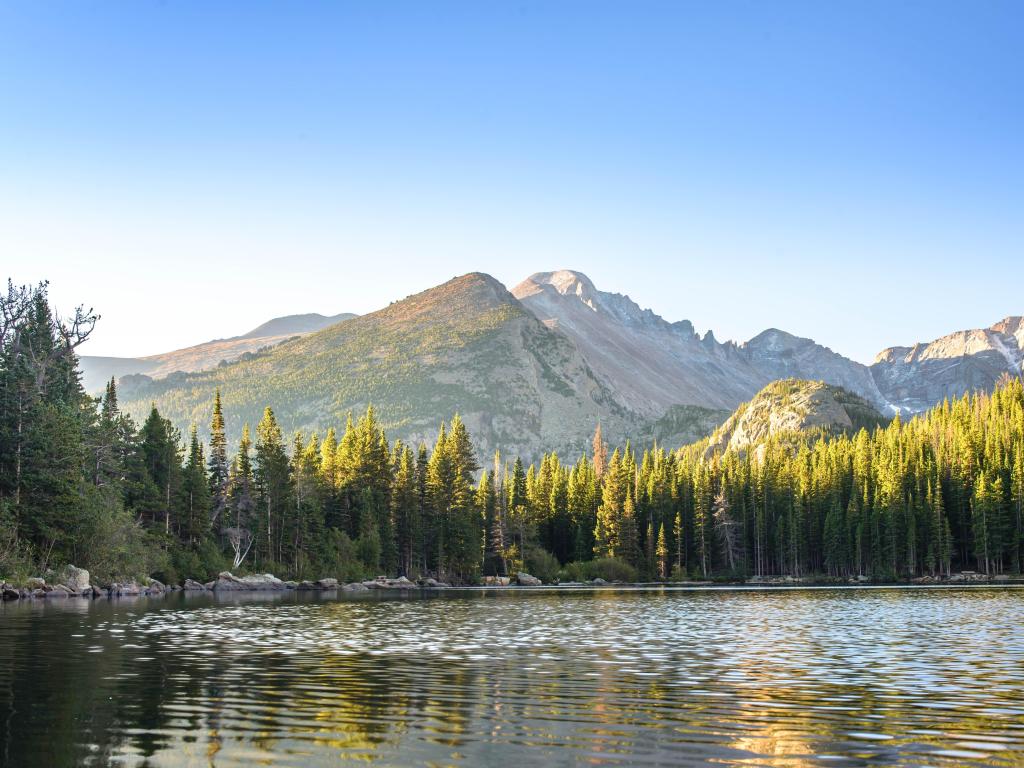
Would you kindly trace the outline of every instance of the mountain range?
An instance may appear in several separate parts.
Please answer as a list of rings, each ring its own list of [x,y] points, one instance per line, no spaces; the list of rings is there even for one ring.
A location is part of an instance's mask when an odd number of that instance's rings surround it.
[[[153,378],[160,378],[175,372],[192,372],[204,370],[225,362],[232,362],[247,354],[297,336],[301,336],[354,317],[350,312],[331,316],[310,313],[275,318],[240,336],[213,340],[186,348],[139,358],[99,356],[82,356],[80,361],[83,374],[83,386],[90,392],[100,391],[111,377],[118,378],[128,375],[145,374]]]
[[[601,291],[581,272],[565,270],[534,274],[510,290],[488,275],[472,272],[363,316],[299,316],[275,320],[243,336],[139,360],[160,363],[121,379],[121,403],[138,418],[154,403],[180,427],[208,424],[213,388],[221,388],[229,427],[237,437],[243,422],[254,423],[269,404],[286,430],[323,429],[372,404],[391,435],[410,442],[433,439],[439,421],[459,411],[473,434],[483,457],[496,449],[529,457],[552,448],[569,457],[585,449],[597,421],[610,441],[632,438],[678,445],[707,436],[737,408],[773,381],[792,378],[821,381],[850,392],[884,415],[910,414],[970,390],[991,388],[1002,374],[1020,375],[1024,328],[1021,317],[1008,318],[990,328],[957,332],[926,344],[885,349],[870,366],[853,361],[809,339],[770,328],[744,343],[718,342],[710,331],[700,336],[689,321],[669,322],[623,295]],[[110,366],[99,372],[106,359],[82,358],[87,381],[108,379]]]

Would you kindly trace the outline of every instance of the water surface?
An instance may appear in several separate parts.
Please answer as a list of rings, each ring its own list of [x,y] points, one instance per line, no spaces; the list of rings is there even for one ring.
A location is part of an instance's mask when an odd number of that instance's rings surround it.
[[[342,598],[292,593],[274,598],[197,596],[5,604],[0,610],[0,764],[15,766],[116,765],[175,766],[326,765],[651,765],[720,764],[786,766],[1024,764],[1024,590],[1012,588],[859,589],[578,591],[506,590]]]

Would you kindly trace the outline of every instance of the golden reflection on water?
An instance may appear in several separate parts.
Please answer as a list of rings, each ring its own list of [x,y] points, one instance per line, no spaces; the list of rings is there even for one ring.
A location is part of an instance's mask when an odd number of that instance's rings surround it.
[[[208,597],[5,607],[0,615],[0,721],[7,724],[0,751],[10,765],[310,765],[377,763],[386,765],[721,764],[785,766],[1024,764],[1024,592],[1017,590],[892,590],[727,590],[459,593],[424,598],[336,600],[310,595],[221,601]],[[60,648],[62,653],[42,656],[39,648]]]

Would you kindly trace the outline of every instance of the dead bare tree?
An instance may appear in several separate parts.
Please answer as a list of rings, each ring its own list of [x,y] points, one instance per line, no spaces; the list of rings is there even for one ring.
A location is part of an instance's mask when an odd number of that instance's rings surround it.
[[[253,543],[255,538],[250,530],[244,528],[234,527],[226,528],[224,532],[234,553],[233,560],[233,567],[237,568],[245,559]]]

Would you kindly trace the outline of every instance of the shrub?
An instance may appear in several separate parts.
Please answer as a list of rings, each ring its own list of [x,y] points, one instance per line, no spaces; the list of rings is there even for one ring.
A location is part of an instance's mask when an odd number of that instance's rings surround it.
[[[622,560],[609,557],[591,561],[573,562],[567,564],[561,571],[562,580],[573,581],[587,581],[599,578],[608,581],[635,582],[638,578],[637,568]]]
[[[589,562],[574,561],[566,564],[562,569],[560,573],[560,581],[571,581],[580,582],[589,580],[591,578],[588,569]]]
[[[617,558],[608,557],[595,560],[590,563],[592,578],[601,578],[607,581],[633,582],[637,580],[637,569],[628,563]]]
[[[531,547],[526,550],[525,565],[525,571],[546,583],[552,583],[558,580],[560,567],[558,560],[553,554],[539,547]]]

